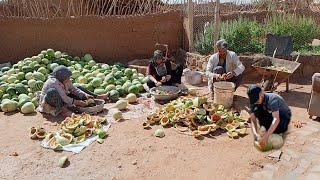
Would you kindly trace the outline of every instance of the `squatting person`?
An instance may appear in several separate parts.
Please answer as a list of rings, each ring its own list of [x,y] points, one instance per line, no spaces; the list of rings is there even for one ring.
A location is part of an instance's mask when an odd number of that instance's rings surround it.
[[[150,60],[147,72],[149,80],[148,80],[147,84],[148,88],[156,87],[164,85],[168,85],[170,86],[172,85],[177,86],[182,83],[181,82],[181,78],[183,73],[183,69],[182,65],[178,64],[174,64],[170,61],[163,57],[163,52],[159,50],[155,50],[157,51],[154,51],[154,55]]]
[[[235,85],[236,90],[240,85],[242,80],[242,73],[244,72],[245,68],[239,59],[235,52],[231,51],[228,50],[228,43],[224,40],[220,40],[216,42],[216,46],[218,50],[218,52],[212,55],[209,59],[206,69],[206,74],[208,78],[208,84],[210,92],[214,91],[213,90],[213,83],[219,81],[225,80],[226,81],[233,82]]]
[[[288,126],[290,122],[291,118],[291,111],[290,109],[282,97],[277,94],[273,93],[268,93],[264,92],[260,86],[256,85],[249,85],[247,93],[249,98],[250,104],[251,113],[250,115],[252,131],[254,135],[254,139],[258,141],[262,146],[266,144],[270,135],[274,133],[280,135],[288,130]],[[260,126],[261,127],[265,127],[266,131],[262,136],[259,134],[257,129],[258,121]]]
[[[98,95],[94,94],[82,87],[76,88],[72,83],[70,79],[72,73],[67,67],[63,66],[59,66],[54,69],[52,74],[48,78],[43,87],[41,94],[39,95],[39,99],[40,105],[38,109],[39,112],[48,114],[54,116],[61,114],[65,116],[71,115],[72,111],[77,111],[77,107],[84,107],[88,105],[83,100],[96,98],[94,99],[99,99],[108,100],[108,94]]]

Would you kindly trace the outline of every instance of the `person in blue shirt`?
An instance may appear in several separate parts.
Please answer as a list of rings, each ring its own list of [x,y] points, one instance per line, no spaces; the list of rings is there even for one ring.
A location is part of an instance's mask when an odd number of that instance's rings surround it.
[[[258,140],[260,144],[265,145],[268,141],[269,136],[274,133],[281,134],[287,131],[291,118],[291,111],[290,109],[282,97],[277,94],[273,93],[267,93],[262,90],[260,86],[256,85],[249,85],[247,93],[249,98],[250,104],[250,108],[251,112],[250,117],[251,121],[251,125],[255,140]],[[257,132],[257,125],[258,123],[257,118],[259,121],[259,125],[265,127],[266,131],[261,137]]]

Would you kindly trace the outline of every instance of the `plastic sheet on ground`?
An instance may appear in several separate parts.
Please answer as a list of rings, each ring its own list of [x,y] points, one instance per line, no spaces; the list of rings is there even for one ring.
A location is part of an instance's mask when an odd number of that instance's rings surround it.
[[[92,136],[90,137],[84,141],[80,143],[76,144],[71,144],[63,146],[61,147],[63,148],[59,149],[57,150],[67,151],[75,153],[80,153],[83,149],[91,144],[99,138],[98,136]],[[52,149],[48,146],[48,143],[43,140],[41,143],[41,146],[48,149]],[[110,122],[109,124],[103,127],[103,129],[107,132],[111,125]],[[55,136],[59,135],[58,131],[55,135]]]

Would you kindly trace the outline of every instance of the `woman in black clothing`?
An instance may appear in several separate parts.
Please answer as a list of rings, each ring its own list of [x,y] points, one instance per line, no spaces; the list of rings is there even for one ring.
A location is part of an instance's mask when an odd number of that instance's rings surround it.
[[[150,63],[148,67],[148,75],[149,79],[147,83],[148,88],[156,87],[164,85],[170,85],[168,86],[181,84],[181,79],[183,71],[183,67],[179,64],[176,65],[172,63],[163,57],[163,55],[162,51],[158,50],[156,50],[153,57],[150,61]],[[173,65],[177,67],[174,68],[172,67]]]

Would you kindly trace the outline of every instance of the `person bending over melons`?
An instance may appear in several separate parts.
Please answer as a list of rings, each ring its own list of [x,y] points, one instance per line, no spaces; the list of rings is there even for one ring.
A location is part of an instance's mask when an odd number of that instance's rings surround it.
[[[291,118],[291,110],[285,102],[283,98],[277,94],[273,93],[267,93],[262,90],[260,86],[256,85],[249,85],[247,93],[250,101],[251,117],[250,116],[251,121],[252,133],[253,131],[255,141],[257,141],[259,146],[263,149],[267,144],[270,144],[270,138],[273,139],[278,136],[272,134],[279,134],[281,135],[287,131]],[[256,128],[259,122],[260,127],[264,127],[266,131],[263,135],[260,131]],[[279,148],[279,145],[276,145],[271,142],[274,148]],[[282,137],[280,141],[284,142],[283,141]],[[277,140],[271,140],[272,141],[279,141]]]
[[[149,80],[148,79],[147,84],[148,88],[156,87],[164,85],[168,85],[170,86],[172,85],[177,86],[182,83],[181,82],[181,78],[183,73],[183,67],[179,64],[174,64],[169,61],[163,57],[163,52],[159,50],[155,50],[153,58],[150,61],[150,63],[148,67],[148,72],[147,72]],[[174,65],[175,67],[172,66]]]
[[[44,84],[41,94],[39,95],[39,99],[40,105],[38,109],[39,112],[48,114],[54,116],[56,116],[60,114],[64,116],[69,116],[73,112],[78,113],[78,107],[84,107],[88,105],[84,101],[88,99],[97,99],[108,100],[108,94],[98,95],[94,94],[82,87],[75,87],[72,83],[70,79],[72,73],[67,67],[63,66],[59,66],[54,69],[52,73]]]

